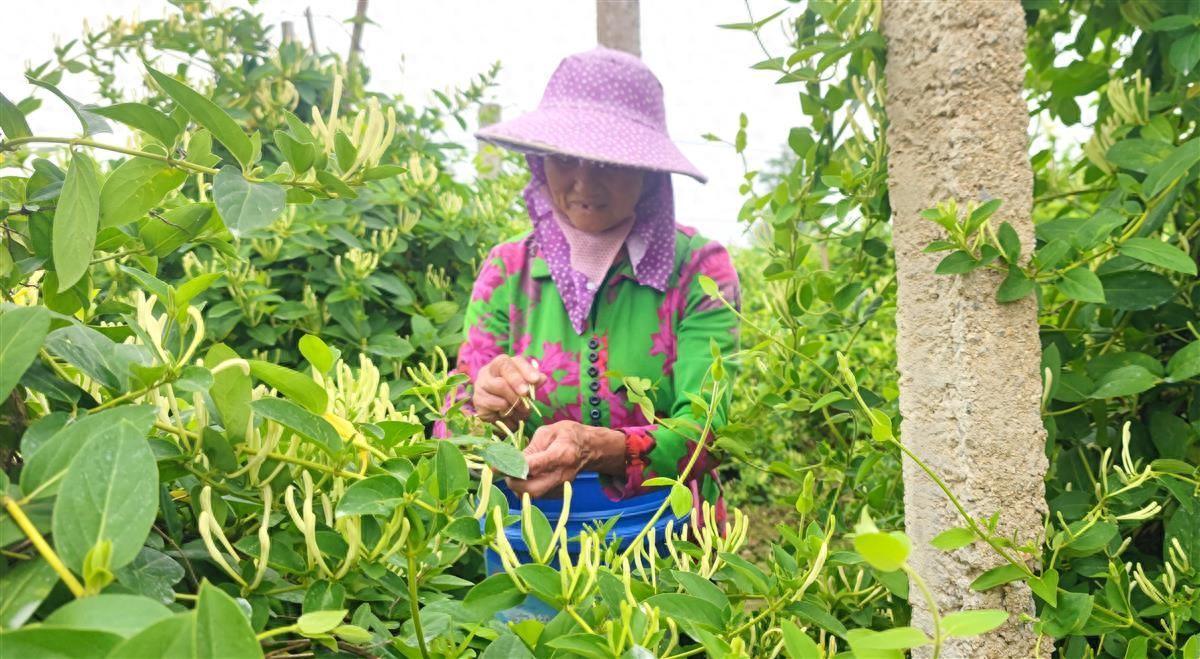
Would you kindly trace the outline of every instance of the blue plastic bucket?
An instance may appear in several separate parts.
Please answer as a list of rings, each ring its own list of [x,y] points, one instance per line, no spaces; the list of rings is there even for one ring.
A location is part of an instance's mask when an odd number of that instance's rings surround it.
[[[669,488],[658,488],[646,494],[619,501],[613,501],[603,492],[596,472],[580,472],[572,484],[572,497],[566,524],[566,536],[574,539],[587,527],[594,527],[614,517],[618,518],[607,536],[622,547],[627,546],[645,526],[668,497]],[[534,596],[529,596],[523,604],[498,614],[498,619],[505,622],[534,618],[546,622],[557,614],[557,610]],[[521,564],[532,561],[519,524],[515,523],[505,528],[505,536]],[[531,499],[531,504],[543,512],[552,526],[556,526],[561,515],[563,499]],[[669,522],[678,520],[668,507],[654,525],[656,548],[665,548],[665,530]],[[505,494],[511,515],[521,515],[521,498],[506,487],[502,480],[495,484]],[[486,568],[489,575],[504,571],[499,557],[490,547],[485,549]],[[568,554],[574,557],[578,552],[578,542],[568,541]]]

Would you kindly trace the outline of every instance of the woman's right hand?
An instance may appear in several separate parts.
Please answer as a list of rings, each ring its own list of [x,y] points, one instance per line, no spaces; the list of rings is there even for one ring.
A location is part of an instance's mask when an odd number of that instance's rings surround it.
[[[535,387],[545,382],[546,376],[538,371],[535,364],[520,356],[499,355],[478,371],[474,384],[472,401],[477,415],[486,422],[498,421],[515,423],[528,417],[530,409],[521,399],[527,397],[531,391],[531,387]]]

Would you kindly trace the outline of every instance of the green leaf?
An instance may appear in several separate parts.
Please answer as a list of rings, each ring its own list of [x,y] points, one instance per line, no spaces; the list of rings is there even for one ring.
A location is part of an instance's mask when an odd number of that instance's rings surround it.
[[[1176,294],[1176,290],[1170,279],[1159,273],[1140,270],[1126,270],[1106,274],[1098,279],[1102,285],[1107,306],[1114,309],[1130,311],[1154,308],[1172,299]]]
[[[100,228],[119,226],[132,222],[143,217],[152,209],[160,204],[166,195],[183,184],[187,177],[186,173],[155,160],[135,157],[124,162],[109,174],[100,191]]]
[[[1058,605],[1054,607],[1045,607],[1040,616],[1043,622],[1043,632],[1056,637],[1064,637],[1082,629],[1090,616],[1095,603],[1092,595],[1067,591],[1060,594]]]
[[[963,274],[971,271],[978,266],[978,262],[968,252],[961,250],[956,250],[945,257],[941,260],[935,269],[935,274]]]
[[[226,434],[230,440],[237,441],[244,439],[251,419],[251,411],[250,407],[252,384],[251,375],[244,373],[238,366],[228,367],[213,374],[214,383],[209,392],[220,415]],[[205,354],[204,365],[213,372],[219,365],[229,360],[238,359],[238,355],[230,348],[224,344],[216,344]]]
[[[974,532],[967,528],[957,527],[959,528],[952,528],[942,532],[931,540],[931,545],[943,551],[953,551],[972,544],[976,539]]]
[[[613,654],[604,638],[596,634],[586,633],[573,633],[553,638],[546,642],[546,646],[562,651],[568,656],[576,656],[588,659],[611,659]]]
[[[847,632],[847,640],[857,656],[865,652],[902,650],[914,648],[928,644],[932,641],[919,629],[909,626],[877,631],[862,629],[852,629]]]
[[[1010,266],[1008,274],[997,290],[996,297],[997,301],[1003,303],[1012,302],[1023,298],[1032,293],[1035,287],[1034,282],[1027,277],[1021,269],[1015,266]]]
[[[260,416],[271,420],[294,432],[302,438],[311,442],[331,456],[339,454],[343,447],[342,438],[331,424],[323,418],[287,400],[270,397],[252,401],[251,409]]]
[[[1151,168],[1143,182],[1143,196],[1148,199],[1154,197],[1177,179],[1183,176],[1195,165],[1200,161],[1200,136],[1179,145],[1161,162]],[[1197,39],[1197,47],[1200,48],[1200,39]]]
[[[672,575],[679,584],[690,594],[700,598],[718,607],[728,619],[730,612],[730,602],[727,595],[716,585],[711,581],[697,574],[678,570],[671,570]]]
[[[1108,238],[1114,230],[1126,224],[1128,218],[1113,208],[1104,207],[1078,225],[1074,233],[1070,238],[1073,245],[1080,250],[1089,250]]]
[[[122,406],[87,415],[64,427],[43,444],[25,463],[20,479],[21,490],[27,497],[40,488],[38,498],[58,493],[61,481],[73,459],[82,451],[86,444],[99,437],[107,444],[132,439],[143,441],[157,415],[155,408],[148,406]]]
[[[211,132],[212,136],[223,144],[242,166],[243,170],[247,169],[252,165],[253,147],[251,141],[234,120],[223,110],[209,99],[193,90],[185,84],[147,65],[147,71],[163,91],[186,111],[199,124]]]
[[[310,377],[284,367],[260,360],[249,360],[251,373],[288,398],[304,407],[315,414],[320,415],[325,413],[328,403],[328,396],[325,390]]]
[[[402,503],[405,495],[404,484],[392,474],[384,474],[356,481],[349,486],[337,504],[336,511],[336,518],[360,515],[391,515],[398,505]]]
[[[906,560],[911,548],[909,540],[902,532],[859,533],[855,536],[854,541],[855,550],[873,567],[884,572],[890,572],[901,568]]]
[[[688,621],[714,631],[724,629],[725,619],[718,606],[693,595],[674,593],[661,593],[645,599],[645,604],[659,608],[663,613],[677,621]]]
[[[347,172],[353,164],[357,155],[357,150],[353,144],[345,134],[340,131],[336,131],[334,140],[335,153],[339,169],[343,172]]]
[[[133,636],[154,623],[172,616],[172,611],[159,602],[139,595],[119,594],[100,594],[71,601],[51,613],[45,620],[45,624],[82,629],[92,629],[112,632],[126,638]]]
[[[1169,51],[1168,59],[1175,68],[1186,78],[1196,69],[1197,63],[1200,63],[1200,30],[1195,30],[1188,34],[1177,38],[1172,44]],[[1196,146],[1200,150],[1200,145]]]
[[[1097,399],[1116,398],[1140,393],[1152,388],[1159,382],[1159,378],[1140,365],[1131,364],[1104,373],[1100,378],[1094,391],[1090,394],[1088,398]]]
[[[1006,260],[1011,264],[1016,264],[1019,259],[1021,251],[1021,246],[1020,239],[1015,230],[1008,222],[1003,222],[998,232],[998,240],[1001,252],[1003,253]]]
[[[325,610],[306,613],[299,617],[296,623],[299,632],[306,636],[314,636],[328,633],[341,624],[348,612],[345,608],[340,610]]]
[[[987,570],[972,582],[970,589],[978,591],[985,591],[998,586],[1014,581],[1025,578],[1026,574],[1019,568],[1012,564],[1004,564],[1004,565]]]
[[[1033,593],[1051,606],[1055,606],[1057,602],[1057,592],[1059,580],[1059,575],[1056,569],[1050,569],[1037,577],[1029,579],[1028,583]]]
[[[488,442],[484,448],[482,456],[487,464],[505,475],[523,479],[528,476],[528,466],[522,452],[512,445],[504,442]]]
[[[528,646],[515,634],[506,630],[499,635],[496,640],[489,644],[480,655],[480,659],[534,659],[534,655],[529,650]]]
[[[235,600],[210,583],[206,581],[201,585],[196,610],[195,637],[196,655],[199,659],[244,658],[262,658],[262,651],[248,620]]]
[[[104,119],[91,111],[92,107],[83,105],[65,94],[53,84],[47,81],[38,79],[26,73],[26,78],[30,83],[48,90],[62,100],[72,111],[80,122],[85,135],[104,133],[111,133],[112,129]]]
[[[143,132],[158,140],[165,146],[169,147],[173,145],[180,132],[180,128],[171,118],[152,107],[141,103],[131,102],[126,102],[104,107],[88,107],[90,112],[116,121]]]
[[[130,563],[113,571],[117,580],[122,586],[134,592],[164,604],[174,603],[174,585],[183,579],[185,574],[184,569],[179,563],[165,554],[149,547],[142,547]]]
[[[1185,380],[1200,374],[1200,340],[1195,340],[1173,354],[1167,365],[1167,372],[1172,381],[1177,382]]]
[[[18,107],[2,94],[0,94],[0,132],[8,140],[31,136],[32,134],[24,115]]]
[[[295,174],[299,175],[304,173],[311,168],[314,162],[316,151],[311,143],[298,141],[284,131],[276,130],[274,134],[275,144],[289,164]]]
[[[161,218],[153,216],[149,217],[140,225],[139,236],[146,248],[155,256],[161,258],[167,256],[200,233],[208,224],[214,208],[213,203],[196,203],[169,210],[162,214]],[[181,286],[187,286],[188,281]]]
[[[331,370],[335,361],[334,353],[325,342],[315,335],[306,334],[298,341],[298,348],[307,361],[320,373],[325,374]]]
[[[500,573],[490,576],[472,588],[467,594],[463,601],[463,607],[474,619],[481,620],[490,619],[503,610],[514,607],[524,602],[526,596],[521,592],[508,574]]]
[[[196,612],[191,612],[176,614],[151,625],[114,648],[108,656],[111,659],[122,659],[134,657],[141,659],[190,659],[197,656],[195,649]]]
[[[1129,239],[1119,247],[1120,254],[1131,257],[1143,262],[1186,274],[1197,275],[1197,265],[1187,253],[1177,247],[1153,238],[1136,237]]]
[[[547,602],[555,602],[561,599],[563,587],[559,572],[549,566],[533,563],[519,565],[516,570],[518,578],[530,586],[534,593],[540,598]],[[473,518],[464,518],[474,522],[475,528],[479,528],[478,522],[475,522]]]
[[[942,619],[942,630],[944,635],[952,637],[969,637],[981,635],[999,627],[1007,621],[1009,615],[1007,611],[985,609],[981,610],[959,611],[944,615]]]
[[[128,422],[129,432],[107,427],[92,441],[87,441],[71,463],[64,477],[54,509],[52,527],[55,548],[65,563],[77,572],[81,572],[85,557],[95,544],[103,540],[112,541],[110,569],[122,567],[134,559],[149,533],[158,512],[158,471],[154,455],[145,439],[143,427]]]
[[[674,483],[671,488],[669,499],[671,509],[673,514],[678,518],[682,519],[686,517],[693,507],[693,498],[691,490],[687,487],[679,483]]]
[[[240,237],[270,226],[282,213],[286,205],[286,192],[282,187],[274,183],[254,183],[247,180],[235,167],[227,166],[221,168],[213,181],[213,198],[219,213],[225,225],[235,237]]]
[[[820,647],[791,620],[783,620],[781,627],[783,635],[785,654],[790,659],[821,659],[822,653]]]
[[[19,307],[0,312],[0,401],[5,401],[22,376],[36,358],[49,330],[50,314],[44,307]]]
[[[38,557],[8,566],[0,578],[0,628],[11,630],[21,627],[31,617],[59,580],[59,576],[47,562]]]
[[[1102,303],[1106,301],[1103,288],[1098,277],[1085,266],[1080,266],[1066,272],[1056,284],[1059,291],[1066,297],[1083,302]]]
[[[1147,172],[1154,166],[1161,162],[1171,151],[1171,146],[1155,139],[1127,138],[1116,143],[1107,151],[1105,158],[1111,163],[1121,168],[1143,173]]]
[[[1002,204],[1002,199],[990,199],[971,211],[965,224],[966,232],[968,236],[972,234],[989,218],[999,209]]]
[[[53,218],[52,240],[53,262],[59,280],[58,293],[70,288],[87,272],[95,243],[99,220],[100,179],[95,163],[87,155],[74,151]]]
[[[459,449],[449,442],[438,442],[437,449],[434,460],[434,480],[429,484],[432,493],[436,498],[445,499],[455,492],[467,490],[470,480],[465,459]]]
[[[122,637],[114,633],[95,630],[75,629],[38,625],[0,634],[0,647],[5,657],[47,659],[98,659],[108,656],[110,651],[122,641]]]

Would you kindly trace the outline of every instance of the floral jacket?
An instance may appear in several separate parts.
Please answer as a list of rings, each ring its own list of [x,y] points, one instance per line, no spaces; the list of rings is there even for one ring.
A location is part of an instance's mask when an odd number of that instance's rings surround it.
[[[705,419],[693,416],[691,395],[699,395],[712,361],[711,342],[727,357],[738,348],[738,321],[734,312],[702,291],[698,275],[710,277],[730,304],[740,304],[738,278],[725,247],[698,235],[693,229],[676,225],[674,268],[664,292],[638,282],[628,258],[618,259],[599,288],[582,333],[573,328],[533,233],[492,248],[474,285],[465,318],[465,341],[458,352],[458,369],[474,380],[478,371],[500,353],[535,358],[548,380],[535,391],[539,415],[531,415],[526,426],[530,432],[541,424],[567,420],[620,430],[626,434],[626,478],[602,478],[606,494],[615,501],[646,492],[642,482],[658,475],[677,477],[687,466]],[[702,498],[717,506],[717,519],[724,517],[715,462],[703,451],[688,478],[697,506]],[[630,376],[649,379],[656,418],[680,420],[684,423],[649,424],[638,405],[629,402],[622,378]],[[720,400],[711,426],[714,432],[726,422],[728,394]]]

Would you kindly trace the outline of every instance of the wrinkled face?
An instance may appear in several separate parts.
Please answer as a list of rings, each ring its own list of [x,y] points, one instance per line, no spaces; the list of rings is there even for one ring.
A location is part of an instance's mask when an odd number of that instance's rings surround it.
[[[635,207],[642,194],[645,172],[639,169],[599,163],[568,156],[550,155],[544,159],[544,168],[550,193],[557,210],[565,216],[575,228],[585,232],[598,233],[614,227],[633,215]]]

